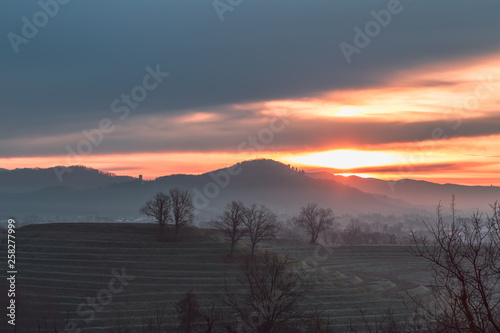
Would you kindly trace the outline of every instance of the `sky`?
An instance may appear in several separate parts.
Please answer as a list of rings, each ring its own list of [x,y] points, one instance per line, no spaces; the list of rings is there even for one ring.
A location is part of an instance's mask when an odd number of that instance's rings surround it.
[[[311,171],[325,170],[339,174],[386,179],[408,178],[473,185],[500,185],[500,38],[500,3],[496,0],[384,0],[311,0],[182,0],[88,0],[84,1],[52,0],[28,1],[5,0],[0,3],[0,168],[46,167],[81,164],[122,175],[143,176],[147,179],[178,173],[203,173],[253,158],[270,158]]]

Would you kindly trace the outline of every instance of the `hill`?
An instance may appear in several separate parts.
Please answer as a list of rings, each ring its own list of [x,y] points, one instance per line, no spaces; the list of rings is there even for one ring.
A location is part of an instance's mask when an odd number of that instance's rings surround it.
[[[0,194],[0,209],[11,214],[76,215],[84,216],[88,215],[139,216],[139,208],[158,191],[167,191],[171,188],[178,187],[189,190],[193,194],[197,213],[196,221],[203,221],[219,215],[228,201],[238,200],[248,203],[261,203],[267,205],[283,217],[297,213],[300,207],[311,202],[330,207],[340,214],[351,212],[382,213],[400,213],[415,210],[410,204],[386,196],[368,193],[333,180],[313,179],[287,165],[270,160],[255,160],[236,164],[231,167],[200,175],[173,175],[158,178],[154,181],[142,182],[127,182],[111,184],[97,188],[79,189],[64,187],[51,187],[27,193],[8,194]]]
[[[206,306],[227,280],[228,287],[235,284],[238,277],[239,264],[225,263],[224,258],[228,251],[228,245],[219,238],[205,234],[201,229],[193,228],[182,231],[179,242],[157,242],[158,226],[153,224],[62,223],[26,226],[17,230],[16,240],[19,245],[16,255],[17,269],[22,273],[16,283],[16,298],[19,302],[17,328],[18,332],[38,332],[39,319],[50,328],[55,327],[54,320],[58,322],[58,331],[66,320],[73,322],[85,332],[108,332],[110,326],[121,327],[154,321],[160,316],[164,323],[171,324],[177,319],[173,304],[191,289],[196,293],[201,304]],[[323,319],[329,320],[336,332],[344,332],[349,323],[358,324],[363,322],[360,310],[366,310],[366,318],[373,322],[378,321],[388,308],[394,308],[396,316],[402,311],[400,291],[406,288],[416,289],[430,278],[423,261],[410,255],[404,246],[361,246],[333,248],[328,256],[320,250],[319,266],[311,266],[310,258],[319,253],[315,246],[294,240],[281,239],[264,243],[267,250],[288,255],[306,272],[301,281],[314,284],[302,303],[304,311],[321,310]],[[108,285],[117,273],[128,277],[122,289],[112,295],[112,299],[97,312],[92,320],[88,320],[91,307],[85,305],[89,299],[105,296]],[[238,247],[238,256],[247,253],[243,244]],[[0,292],[6,295],[5,282],[0,282]],[[173,229],[166,228],[166,238],[171,237]],[[4,307],[7,297],[0,299],[0,306]]]
[[[371,178],[363,178],[355,176],[344,177],[331,174],[326,172],[307,174],[315,179],[329,179],[358,189],[362,191],[400,199],[411,203],[415,205],[424,206],[430,209],[434,209],[440,200],[447,207],[451,199],[451,194],[455,193],[457,206],[461,210],[473,210],[490,211],[489,205],[500,199],[500,187],[492,186],[468,186],[452,184],[440,184],[424,181],[420,181],[408,179],[404,179],[397,181],[387,181]]]
[[[61,186],[66,187],[70,187],[78,189],[86,189],[100,187],[118,183],[129,182],[135,179],[127,176],[117,176],[111,173],[103,172],[96,169],[80,166],[72,166],[67,168],[62,177],[58,178],[57,170],[61,167],[47,168],[27,168],[10,170],[0,169],[0,192],[13,193],[21,193],[39,190],[50,187],[56,187]]]
[[[84,167],[72,167],[73,172],[64,174],[63,182],[59,183],[54,169],[22,169],[0,172],[0,210],[5,214],[17,216],[35,215],[49,217],[61,216],[74,217],[79,216],[87,220],[93,220],[97,216],[106,216],[114,218],[128,217],[134,219],[140,217],[139,208],[158,191],[167,191],[171,188],[178,187],[189,190],[193,195],[197,209],[196,222],[206,221],[220,214],[227,202],[238,200],[248,203],[259,203],[266,204],[284,219],[297,213],[301,206],[311,202],[333,208],[336,214],[367,214],[376,213],[396,215],[418,213],[423,215],[433,211],[440,200],[445,206],[450,202],[451,194],[455,192],[457,206],[464,216],[474,209],[489,212],[489,204],[500,198],[500,187],[468,186],[448,184],[443,185],[415,180],[388,181],[352,176],[348,177],[338,176],[326,172],[308,174],[293,167],[271,160],[260,159],[244,162],[200,175],[184,175],[180,174],[160,177],[152,181],[139,182],[136,178],[115,175]]]

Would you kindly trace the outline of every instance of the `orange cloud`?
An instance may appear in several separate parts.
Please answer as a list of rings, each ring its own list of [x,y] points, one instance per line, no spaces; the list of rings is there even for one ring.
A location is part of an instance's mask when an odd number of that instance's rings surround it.
[[[335,172],[376,175],[388,179],[408,178],[425,179],[440,182],[453,180],[469,184],[484,184],[499,179],[500,157],[496,154],[500,135],[500,56],[496,54],[488,57],[444,63],[401,71],[390,77],[383,86],[358,89],[330,91],[302,98],[244,103],[223,106],[224,112],[217,110],[194,110],[181,115],[138,116],[117,127],[91,155],[82,157],[80,164],[119,174],[142,175],[151,178],[176,173],[201,173],[230,165],[239,161],[259,157],[273,158],[288,163],[296,163],[310,168],[333,167]],[[71,143],[82,139],[81,132],[32,139],[27,137],[2,143],[9,146],[13,153],[28,145],[33,153],[28,157],[0,158],[0,166],[4,168],[29,167],[49,167],[57,165],[69,165],[62,142]],[[271,143],[261,150],[238,152],[239,144],[268,125],[270,119],[277,115],[288,118],[290,124],[281,133],[276,133]],[[47,145],[59,149],[40,157],[35,157]]]

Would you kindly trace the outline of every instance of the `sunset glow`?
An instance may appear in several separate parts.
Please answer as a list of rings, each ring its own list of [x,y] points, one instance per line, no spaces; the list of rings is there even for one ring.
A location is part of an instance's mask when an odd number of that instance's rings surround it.
[[[10,134],[0,143],[0,168],[46,167],[81,164],[122,175],[144,175],[148,179],[175,173],[197,174],[232,165],[240,161],[257,158],[269,158],[303,167],[304,169],[329,168],[332,173],[379,177],[383,179],[415,178],[439,182],[454,181],[469,185],[500,183],[500,158],[497,151],[500,138],[500,50],[491,48],[487,51],[419,61],[410,66],[388,66],[385,70],[369,67],[372,72],[341,64],[335,69],[344,73],[342,79],[331,77],[331,84],[311,91],[255,95],[233,98],[228,89],[238,86],[229,83],[225,90],[216,88],[216,84],[204,83],[203,89],[214,88],[214,93],[202,90],[193,95],[207,103],[190,103],[193,92],[189,91],[177,107],[171,105],[177,83],[189,87],[198,80],[198,75],[190,81],[167,81],[168,89],[151,92],[148,103],[168,97],[163,102],[150,108],[146,104],[131,108],[123,120],[108,107],[115,97],[115,90],[101,104],[98,112],[89,106],[80,113],[89,115],[73,121],[65,115],[28,117],[33,126],[47,118],[46,128],[37,132],[25,128]],[[113,130],[100,136],[95,132],[100,120],[111,118]],[[295,80],[281,80],[271,88],[285,87]],[[87,149],[84,153],[73,156],[78,147]],[[221,92],[218,101],[209,100],[216,92]],[[135,77],[142,78],[141,66]]]
[[[286,160],[292,163],[297,163],[303,165],[316,166],[340,169],[349,169],[363,167],[374,166],[393,165],[402,162],[396,157],[387,153],[363,151],[347,150],[336,150],[332,151],[310,154],[302,156],[287,158]]]

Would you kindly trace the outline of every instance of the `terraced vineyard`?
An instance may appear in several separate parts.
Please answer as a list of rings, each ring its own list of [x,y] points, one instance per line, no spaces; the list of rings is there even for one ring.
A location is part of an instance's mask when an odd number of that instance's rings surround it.
[[[195,290],[201,304],[207,304],[220,289],[226,278],[230,285],[237,279],[239,264],[224,262],[229,247],[219,236],[207,234],[194,227],[181,234],[179,242],[157,242],[158,226],[150,224],[50,224],[46,225],[32,225],[18,229],[16,236],[18,277],[17,283],[18,321],[17,326],[18,332],[38,331],[38,326],[53,330],[56,321],[60,332],[66,321],[85,332],[108,332],[110,327],[153,320],[160,316],[170,323],[176,322],[174,304],[189,290]],[[262,245],[267,250],[284,254],[298,261],[297,267],[306,268],[300,271],[305,280],[314,281],[315,285],[304,302],[304,311],[319,309],[326,320],[340,332],[345,331],[347,325],[361,323],[360,309],[366,310],[365,318],[375,323],[390,307],[397,312],[400,307],[402,289],[416,289],[430,278],[424,263],[411,256],[402,246],[365,246],[333,248],[330,253],[311,245],[291,240],[276,240]],[[86,303],[99,296],[107,304],[93,308]],[[241,254],[248,250],[241,244],[236,251]],[[320,264],[315,267],[313,258]]]
[[[308,265],[308,270],[318,276],[313,279],[317,282],[316,295],[312,296],[310,302],[320,305],[324,319],[328,320],[336,332],[344,332],[349,325],[360,330],[365,327],[364,320],[374,324],[381,321],[389,309],[393,313],[395,318],[405,322],[406,314],[403,298],[408,290],[415,294],[422,294],[428,291],[425,287],[429,282],[430,274],[424,261],[411,255],[406,246],[394,245],[385,245],[336,247],[329,249],[302,243],[291,240],[276,240],[264,244],[264,248],[270,251],[279,252]]]

